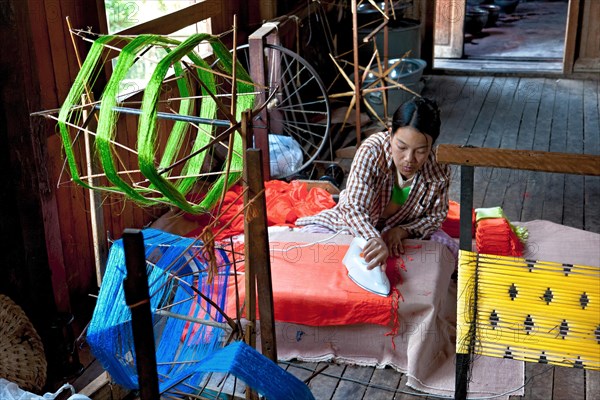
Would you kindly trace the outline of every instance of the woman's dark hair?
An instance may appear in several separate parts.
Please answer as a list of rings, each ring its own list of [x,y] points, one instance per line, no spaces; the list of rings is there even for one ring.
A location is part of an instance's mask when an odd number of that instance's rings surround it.
[[[392,119],[392,134],[396,132],[398,128],[409,126],[419,131],[432,137],[432,144],[436,140],[440,132],[440,122],[439,109],[436,102],[422,97],[414,97],[401,105],[395,112]]]

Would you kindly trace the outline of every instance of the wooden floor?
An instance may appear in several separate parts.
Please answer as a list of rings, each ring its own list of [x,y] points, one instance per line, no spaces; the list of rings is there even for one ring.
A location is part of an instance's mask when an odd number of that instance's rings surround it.
[[[598,81],[582,81],[559,79],[529,78],[455,77],[434,76],[429,78],[423,95],[438,100],[441,109],[442,133],[438,142],[492,148],[523,149],[600,155],[599,95]],[[600,233],[600,178],[554,174],[477,168],[474,201],[475,207],[502,206],[509,219],[516,221],[543,219],[577,228]],[[458,174],[456,171],[450,196],[458,201]]]
[[[600,125],[599,82],[558,79],[443,76],[428,76],[422,95],[437,100],[441,110],[442,134],[437,142],[493,148],[522,149],[600,155]],[[501,206],[511,221],[547,220],[577,228],[600,233],[600,177],[590,177],[478,168],[476,172],[474,207]],[[317,399],[434,399],[438,397],[417,394],[405,385],[406,377],[392,370],[339,365],[323,363],[295,363],[281,364],[302,380],[310,378],[309,386]],[[600,400],[600,372],[588,371],[528,363],[526,367],[525,396],[511,396],[516,400]],[[459,174],[455,168],[450,197],[459,201]],[[323,370],[313,377],[314,372]]]

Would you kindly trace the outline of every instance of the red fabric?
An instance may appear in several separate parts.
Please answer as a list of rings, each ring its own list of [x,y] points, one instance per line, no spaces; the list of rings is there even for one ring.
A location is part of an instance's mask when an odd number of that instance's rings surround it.
[[[483,219],[477,222],[476,237],[476,246],[479,253],[491,254],[505,256],[512,256],[519,257],[523,255],[523,245],[512,229],[508,221],[504,218],[490,218],[488,219]]]
[[[265,193],[267,213],[267,222],[269,226],[278,225],[284,225],[293,226],[296,220],[301,217],[314,215],[325,209],[331,208],[336,204],[330,193],[320,188],[312,188],[308,191],[306,183],[295,181],[287,182],[275,180],[265,182]],[[227,210],[217,223],[213,230],[215,234],[227,223],[232,221],[228,227],[215,237],[217,241],[228,237],[243,233],[244,223],[244,214],[235,215],[243,208],[243,196],[235,201],[238,196],[242,193],[243,189],[240,184],[227,191],[221,211]],[[208,222],[205,214],[199,216],[185,213],[185,218],[199,222],[201,226],[185,235],[192,237],[199,235]]]
[[[449,203],[449,208],[447,216],[445,220],[442,224],[442,230],[450,236],[454,238],[460,238],[460,204],[454,201],[450,200]],[[474,210],[472,210],[472,229],[473,237],[475,237],[475,221],[476,219]]]
[[[271,243],[271,273],[273,292],[274,316],[276,321],[316,326],[346,325],[363,323],[390,326],[392,336],[398,332],[398,321],[397,314],[399,293],[385,297],[370,293],[356,285],[347,275],[347,271],[341,260],[348,249],[348,245],[317,244],[301,248],[292,248],[298,243]],[[400,269],[405,269],[402,259],[388,261],[387,273],[393,288],[397,288],[401,280]],[[237,315],[235,311],[235,280],[230,279],[227,296],[228,301],[225,310],[228,315]],[[245,285],[239,285],[239,304],[243,304],[245,296]],[[244,269],[243,263],[235,263],[239,271]],[[236,252],[243,252],[241,246],[236,248]]]

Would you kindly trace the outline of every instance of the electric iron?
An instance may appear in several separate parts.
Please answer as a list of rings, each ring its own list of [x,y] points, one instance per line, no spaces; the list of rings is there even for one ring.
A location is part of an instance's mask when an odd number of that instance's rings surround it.
[[[367,243],[363,238],[355,237],[352,241],[347,252],[342,261],[348,271],[348,275],[352,281],[362,288],[370,292],[384,297],[389,295],[390,291],[390,283],[384,271],[378,266],[370,270],[367,269],[367,263],[362,256],[362,250]]]

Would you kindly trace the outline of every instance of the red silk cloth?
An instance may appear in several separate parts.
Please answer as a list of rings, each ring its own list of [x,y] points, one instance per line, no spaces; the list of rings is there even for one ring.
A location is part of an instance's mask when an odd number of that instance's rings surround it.
[[[335,203],[330,193],[323,189],[314,187],[308,190],[306,183],[295,181],[288,183],[276,180],[265,182],[265,194],[267,213],[267,222],[269,226],[280,225],[293,226],[296,220],[301,217],[314,215],[323,210],[334,207]],[[240,185],[236,185],[227,192],[221,210],[225,212],[212,231],[216,234],[225,224],[231,221],[230,225],[216,236],[215,240],[220,240],[243,233],[244,227],[244,213],[238,213],[243,207],[243,196],[236,200],[243,190]],[[194,237],[200,234],[210,219],[206,214],[196,215],[184,214],[185,219],[197,221],[201,226],[185,235],[189,237]]]
[[[313,244],[308,247],[295,247],[298,243],[281,242],[271,242],[271,272],[273,292],[274,314],[275,321],[317,326],[326,326],[360,324],[376,324],[398,329],[397,313],[398,299],[392,295],[385,297],[371,293],[359,287],[348,277],[346,268],[341,262],[348,249],[348,245],[328,244]],[[404,264],[401,258],[389,260],[386,272],[393,288],[400,283],[401,277],[399,270]],[[226,310],[227,315],[235,315],[235,282],[233,278],[229,280]],[[238,279],[239,284],[239,305],[243,304],[245,296],[245,287],[242,279]],[[237,263],[237,272],[244,271],[244,263]],[[235,249],[238,254],[244,250],[242,245]]]
[[[456,238],[460,238],[460,204],[454,201],[450,200],[449,203],[449,208],[447,216],[442,225],[441,229],[445,232],[451,237]],[[472,229],[473,237],[475,237],[475,212],[476,211],[472,210]]]

